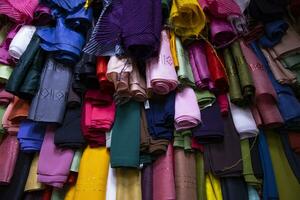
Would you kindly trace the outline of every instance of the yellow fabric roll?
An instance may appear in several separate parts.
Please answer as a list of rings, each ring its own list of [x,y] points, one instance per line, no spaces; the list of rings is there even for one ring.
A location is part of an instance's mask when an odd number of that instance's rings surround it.
[[[174,32],[172,31],[170,31],[170,47],[173,60],[175,68],[176,69],[180,68],[179,67],[179,65],[176,49],[176,37]]]
[[[120,168],[116,169],[117,189],[116,200],[142,200],[141,182],[141,178],[140,171],[136,169],[123,168]]]
[[[64,200],[73,200],[75,195],[75,185],[71,185],[68,190],[65,196]]]
[[[24,190],[25,191],[29,191],[40,190],[44,189],[44,185],[41,183],[37,181],[37,171],[39,155],[40,154],[36,153],[31,164],[31,165],[28,177],[27,178],[26,184]]]
[[[206,19],[205,15],[197,0],[173,0],[173,1],[170,14],[170,22],[173,27],[176,34],[183,37],[194,37],[199,36],[200,32],[201,32],[205,25]]]
[[[208,174],[207,174],[205,178],[206,190],[206,194],[207,200],[222,200],[222,194],[220,181],[210,173]]]
[[[84,199],[93,200],[105,200],[106,196],[106,188],[108,173],[109,161],[110,159],[108,150],[104,147],[95,148],[91,148],[88,146],[84,151],[80,162],[79,173],[77,181],[75,187],[75,193],[74,200],[80,200]]]

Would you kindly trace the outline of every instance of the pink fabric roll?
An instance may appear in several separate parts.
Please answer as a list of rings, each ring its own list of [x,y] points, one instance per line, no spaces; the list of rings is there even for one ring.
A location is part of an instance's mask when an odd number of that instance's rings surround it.
[[[222,19],[218,19],[213,17],[211,17],[210,26],[210,30],[212,42],[215,46],[219,47],[223,47],[231,43],[236,37],[235,31],[233,29],[231,25],[228,21]]]
[[[153,199],[158,200],[176,200],[175,184],[174,171],[174,167],[173,147],[171,143],[168,145],[168,149],[165,155],[163,155],[156,160],[153,165]]]
[[[217,96],[217,101],[219,105],[221,110],[221,114],[224,116],[227,116],[229,111],[229,104],[228,99],[226,94],[221,94]]]
[[[199,3],[200,5],[206,13],[208,13],[216,17],[222,18],[226,18],[230,16],[235,15],[239,16],[241,15],[241,11],[240,8],[237,3],[233,0],[199,0]]]
[[[167,94],[171,91],[175,90],[178,84],[177,74],[176,73],[170,48],[170,45],[168,33],[164,29],[161,33],[161,43],[160,48],[159,57],[153,58],[148,61],[146,66],[148,71],[147,76],[147,86],[149,86],[149,82],[151,85],[151,89],[152,87],[153,92],[163,95]]]
[[[277,106],[277,95],[267,74],[263,66],[256,56],[252,50],[241,41],[240,43],[242,51],[247,62],[252,76],[255,88],[256,88],[255,93],[255,103],[258,114],[254,112],[255,120],[257,121],[261,121],[264,126],[271,128],[281,126],[284,122],[280,113]],[[258,120],[258,118],[259,117],[262,119]]]
[[[54,187],[62,188],[68,177],[74,154],[74,151],[70,149],[62,149],[55,146],[54,141],[54,135],[56,127],[48,125],[46,132],[39,157],[38,166],[38,181],[45,184],[50,185]]]
[[[5,91],[6,90],[2,88],[1,90],[0,88],[0,105],[2,105],[6,106],[12,101],[13,97],[13,96],[12,94]]]
[[[189,129],[195,127],[201,123],[201,118],[200,109],[198,105],[196,94],[192,88],[187,87],[182,90],[183,91],[177,92],[175,99],[175,110],[174,125],[176,129],[176,131],[181,131]]]
[[[18,140],[16,136],[9,135],[5,135],[3,139],[0,144],[0,153],[1,157],[0,162],[0,184],[6,184],[10,183],[11,178],[12,178],[16,162],[18,156],[19,148],[19,144]]]

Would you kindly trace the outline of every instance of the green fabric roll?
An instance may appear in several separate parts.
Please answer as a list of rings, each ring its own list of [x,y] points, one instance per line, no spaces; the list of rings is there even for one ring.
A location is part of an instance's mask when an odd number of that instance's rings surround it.
[[[191,142],[191,138],[192,134],[191,130],[186,130],[182,132],[176,132],[175,130],[174,135],[174,142],[173,146],[175,147],[184,149],[186,151],[192,151]]]
[[[231,54],[230,49],[226,48],[223,53],[225,62],[226,70],[229,82],[229,89],[230,101],[235,104],[238,105],[243,105],[243,98],[240,86],[238,74],[236,69],[235,66],[232,55]]]
[[[268,144],[273,167],[275,175],[276,182],[279,195],[279,199],[284,200],[299,200],[300,194],[300,185],[295,176],[291,168],[285,155],[285,153],[278,133],[271,131],[266,131],[266,135]]]
[[[52,200],[64,200],[66,193],[66,187],[62,189],[54,188],[52,192],[51,199]]]
[[[83,150],[81,149],[79,149],[75,151],[74,155],[70,169],[70,171],[76,172],[80,171],[79,170],[80,161],[82,156]]]
[[[214,94],[207,90],[195,90],[195,93],[197,98],[198,104],[201,110],[206,108],[212,105],[216,100],[216,98]]]
[[[177,72],[178,77],[180,84],[184,86],[188,86],[195,87],[195,83],[192,71],[191,66],[189,62],[189,58],[187,53],[184,49],[180,40],[177,36],[176,38],[176,51],[178,59],[179,64],[179,68]]]
[[[9,66],[2,64],[0,64],[0,83],[6,83],[11,75],[13,71],[13,68]]]
[[[243,164],[243,175],[245,180],[248,185],[255,186],[256,188],[260,188],[261,186],[261,181],[260,181],[255,177],[252,166],[251,155],[250,151],[249,140],[247,139],[243,139],[245,140],[241,140],[241,149]]]
[[[111,168],[122,167],[134,167],[138,168],[140,163],[139,159],[140,139],[140,104],[134,101],[130,101],[126,103],[118,106],[117,109],[115,121],[112,130],[112,138],[110,151],[111,155]]]
[[[205,181],[204,161],[203,155],[202,153],[197,151],[195,156],[196,160],[196,171],[197,189],[197,200],[205,200],[208,198],[206,198]]]
[[[231,46],[231,50],[233,55],[237,70],[239,77],[240,84],[243,97],[244,98],[244,102],[246,103],[250,102],[255,93],[255,89],[251,75],[250,70],[241,50],[241,49],[240,45],[238,41],[235,41]]]

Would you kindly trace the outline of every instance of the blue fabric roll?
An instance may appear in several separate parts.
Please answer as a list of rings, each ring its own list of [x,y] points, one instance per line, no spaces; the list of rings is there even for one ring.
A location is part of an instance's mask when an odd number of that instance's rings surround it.
[[[83,32],[81,31],[88,32],[86,31],[90,28],[93,17],[93,9],[91,8],[86,9],[82,7],[79,10],[74,13],[71,13],[65,17],[65,22],[68,27],[73,29],[79,32]]]
[[[46,124],[29,120],[26,120],[21,122],[20,127],[17,138],[18,138],[19,142],[20,142],[21,150],[25,152],[33,152],[40,151],[43,141],[46,129]]]
[[[263,200],[275,199],[279,199],[279,198],[275,177],[268,147],[267,141],[263,131],[261,130],[260,129],[259,138],[259,151],[264,174],[263,179]]]
[[[287,22],[283,20],[275,20],[277,21],[270,22],[265,24],[264,28],[265,30],[265,35],[261,37],[259,41],[262,46],[265,47],[271,48],[277,44],[281,41],[281,39],[286,32],[289,26]]]
[[[149,100],[150,109],[146,109],[146,114],[149,132],[150,135],[155,139],[166,139],[171,140],[173,136],[174,126],[175,104],[175,92],[171,92],[173,93],[170,93],[166,96],[164,96],[159,99],[153,99]]]
[[[291,88],[287,85],[280,84],[275,78],[269,66],[267,61],[258,45],[254,42],[251,42],[251,47],[256,55],[263,65],[268,75],[277,94],[278,98],[278,106],[281,114],[285,122],[285,129],[292,130],[300,130],[300,104]]]
[[[248,199],[251,200],[260,200],[260,198],[256,189],[252,186],[249,186],[248,184]]]

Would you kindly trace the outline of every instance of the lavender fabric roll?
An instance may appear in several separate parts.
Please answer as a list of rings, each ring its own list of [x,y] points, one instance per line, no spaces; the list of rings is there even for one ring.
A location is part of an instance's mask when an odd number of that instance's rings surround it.
[[[74,151],[69,149],[61,149],[56,147],[54,143],[54,137],[55,127],[49,125],[47,128],[44,140],[42,146],[39,158],[38,165],[38,181],[45,184],[50,185],[54,187],[62,188],[68,177],[74,154]]]
[[[233,41],[236,37],[235,33],[230,23],[223,19],[220,19],[212,17],[211,20],[210,27],[212,43],[218,47],[223,47],[227,45]]]
[[[201,122],[200,108],[199,108],[196,95],[193,89],[188,87],[187,87],[182,90],[183,91],[177,92],[175,99],[175,113],[174,124],[176,131],[181,131],[196,127],[196,126],[200,124]]]
[[[213,143],[222,141],[224,136],[224,128],[223,121],[221,115],[220,107],[219,107],[218,103],[214,103],[213,105],[209,107],[202,110],[201,114],[202,120],[202,124],[193,129],[192,132],[193,136],[196,137],[199,143]]]

